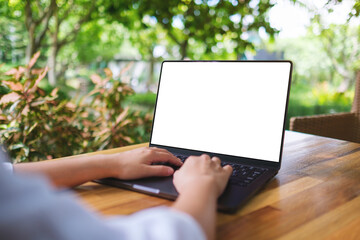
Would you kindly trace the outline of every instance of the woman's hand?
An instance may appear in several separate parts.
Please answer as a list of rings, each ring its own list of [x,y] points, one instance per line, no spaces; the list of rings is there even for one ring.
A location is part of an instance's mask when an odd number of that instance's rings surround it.
[[[115,154],[109,155],[106,161],[111,172],[111,176],[121,179],[128,179],[126,180],[155,176],[168,176],[173,175],[174,171],[172,167],[161,165],[151,165],[154,163],[164,162],[169,163],[176,166],[181,166],[183,163],[176,157],[167,150],[153,147],[145,147]]]
[[[222,167],[220,163],[220,159],[216,157],[211,158],[207,155],[204,154],[198,157],[192,156],[187,159],[181,169],[175,172],[174,177],[174,184],[177,190],[181,194],[187,191],[193,191],[192,189],[196,190],[198,188],[209,188],[213,194],[217,197],[223,192],[225,188],[229,178],[232,172],[232,167],[228,165]]]

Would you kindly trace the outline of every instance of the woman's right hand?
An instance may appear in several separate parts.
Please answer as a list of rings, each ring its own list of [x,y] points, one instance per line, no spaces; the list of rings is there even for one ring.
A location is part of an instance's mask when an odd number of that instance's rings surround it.
[[[231,175],[232,171],[232,167],[229,165],[222,167],[220,159],[216,157],[211,158],[207,155],[204,154],[200,156],[191,156],[186,160],[184,164],[179,170],[175,172],[174,177],[174,184],[176,188],[180,195],[187,191],[196,191],[200,188],[204,188],[209,189],[209,193],[214,194],[216,198],[221,195],[224,190]]]

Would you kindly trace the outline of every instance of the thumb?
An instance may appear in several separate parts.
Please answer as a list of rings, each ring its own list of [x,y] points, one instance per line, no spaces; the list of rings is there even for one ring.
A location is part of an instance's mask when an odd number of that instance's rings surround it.
[[[146,174],[148,177],[153,176],[171,176],[174,172],[173,168],[167,166],[159,165],[149,165],[146,170]]]

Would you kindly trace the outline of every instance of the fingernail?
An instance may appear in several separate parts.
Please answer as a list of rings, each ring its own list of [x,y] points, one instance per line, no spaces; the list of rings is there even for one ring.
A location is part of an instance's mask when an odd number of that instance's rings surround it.
[[[172,168],[168,168],[167,172],[168,170],[168,175],[169,175],[173,174],[174,170]]]

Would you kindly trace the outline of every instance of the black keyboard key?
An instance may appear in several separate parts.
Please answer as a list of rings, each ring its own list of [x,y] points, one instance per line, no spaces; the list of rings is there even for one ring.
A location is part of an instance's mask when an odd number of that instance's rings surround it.
[[[232,175],[230,179],[229,183],[232,184],[239,186],[245,187],[250,184],[263,173],[267,170],[266,169],[249,166],[234,164],[232,163],[233,171]]]

